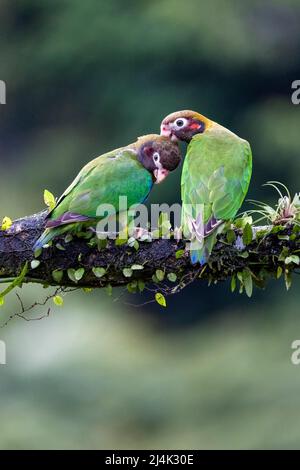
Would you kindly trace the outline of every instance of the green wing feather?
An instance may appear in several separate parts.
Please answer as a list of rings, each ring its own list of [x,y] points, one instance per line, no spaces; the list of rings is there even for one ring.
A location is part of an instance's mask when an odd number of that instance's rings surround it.
[[[72,226],[69,215],[75,216],[74,223],[77,215],[80,223],[80,217],[93,220],[100,219],[97,214],[100,205],[105,204],[109,204],[115,208],[115,212],[118,213],[120,196],[127,196],[127,208],[135,204],[142,203],[147,197],[152,187],[153,183],[151,174],[143,167],[137,159],[136,152],[127,147],[107,153],[101,156],[88,163],[80,172],[58,201],[56,207],[49,213],[47,218],[50,225],[35,244],[35,250],[43,246],[55,237],[69,230]],[[64,215],[68,216],[64,221]]]
[[[144,201],[150,192],[152,185],[152,179],[151,175],[138,161],[135,154],[130,149],[122,149],[102,155],[86,165],[81,171],[77,177],[62,196],[50,216],[52,220],[57,218],[67,212],[75,213],[92,218],[96,217],[99,204],[110,204],[117,208],[119,204],[119,196],[126,196],[128,200],[128,206],[136,203],[140,203]]]
[[[215,219],[222,221],[230,220],[236,215],[247,193],[252,173],[252,155],[249,143],[221,126],[214,124],[212,128],[194,137],[188,147],[182,174],[182,225],[185,236],[191,236],[190,220],[199,218],[199,211],[202,211],[202,227],[205,236],[205,225]],[[204,245],[211,244],[207,237],[204,241]],[[203,252],[198,255],[203,256]]]

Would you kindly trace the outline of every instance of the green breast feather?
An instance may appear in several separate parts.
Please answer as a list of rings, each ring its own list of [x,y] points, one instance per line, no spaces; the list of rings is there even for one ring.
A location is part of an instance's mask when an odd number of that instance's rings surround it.
[[[225,221],[234,218],[242,204],[248,190],[252,171],[252,155],[249,143],[221,126],[216,124],[203,134],[199,134],[193,138],[188,147],[187,153],[184,164],[181,183],[182,187],[182,225],[185,236],[190,236],[190,220],[199,218],[199,212],[202,212],[202,222],[204,226],[214,219]]]

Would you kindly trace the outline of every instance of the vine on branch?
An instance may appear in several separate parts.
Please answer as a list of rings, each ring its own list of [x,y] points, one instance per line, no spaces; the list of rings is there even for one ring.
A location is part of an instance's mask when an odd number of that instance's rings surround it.
[[[176,233],[168,237],[170,223],[164,214],[159,221],[160,239],[152,239],[150,234],[136,238],[109,240],[98,240],[93,231],[81,230],[56,239],[46,248],[33,252],[34,242],[43,230],[46,211],[12,222],[7,216],[3,221],[0,233],[0,282],[10,282],[9,286],[0,294],[0,305],[4,304],[5,296],[17,287],[30,282],[56,287],[55,293],[46,299],[45,304],[37,302],[25,309],[20,297],[21,312],[11,316],[23,317],[36,306],[44,306],[51,298],[57,307],[63,305],[63,296],[67,288],[75,289],[82,288],[87,292],[94,288],[104,288],[110,296],[114,287],[122,286],[131,294],[146,292],[151,296],[150,301],[155,301],[164,308],[167,304],[167,296],[176,294],[193,282],[204,281],[212,284],[229,279],[232,291],[244,292],[251,298],[254,285],[263,289],[270,277],[277,279],[283,277],[288,290],[292,284],[292,272],[298,272],[300,264],[300,198],[298,193],[292,198],[287,189],[282,194],[279,183],[269,182],[279,193],[279,199],[275,207],[256,201],[252,201],[256,209],[242,213],[233,223],[227,223],[215,247],[208,263],[204,266],[192,266],[184,240],[176,241]],[[45,190],[45,203],[51,208],[55,202],[54,197]],[[267,225],[259,225],[263,219]],[[259,217],[253,221],[254,215]]]

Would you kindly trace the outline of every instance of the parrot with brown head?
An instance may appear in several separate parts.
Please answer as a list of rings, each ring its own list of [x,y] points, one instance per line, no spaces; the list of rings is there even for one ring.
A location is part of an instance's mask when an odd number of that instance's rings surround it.
[[[194,111],[186,110],[173,113],[164,118],[161,124],[161,135],[168,137],[173,141],[183,141],[188,143],[181,179],[182,213],[182,227],[184,236],[191,240],[190,247],[191,260],[193,264],[198,263],[202,265],[208,261],[218,234],[222,231],[225,222],[233,219],[241,206],[248,190],[252,172],[252,153],[249,143],[221,125]]]
[[[53,210],[47,215],[45,230],[34,246],[35,250],[42,247],[58,235],[73,230],[78,224],[87,223],[94,224],[101,220],[97,216],[97,211],[100,205],[108,204],[114,207],[117,215],[119,210],[119,197],[126,196],[128,209],[131,205],[143,203],[149,195],[154,183],[160,183],[168,176],[169,172],[175,170],[180,163],[181,157],[178,145],[168,138],[154,134],[150,134],[138,138],[136,142],[104,154],[88,163],[79,173],[72,183],[58,200]]]

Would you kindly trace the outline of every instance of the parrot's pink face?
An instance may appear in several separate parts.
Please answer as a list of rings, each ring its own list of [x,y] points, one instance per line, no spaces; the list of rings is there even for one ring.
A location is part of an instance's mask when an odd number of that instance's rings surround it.
[[[162,121],[160,131],[161,135],[169,138],[173,141],[181,141],[190,142],[194,135],[205,132],[211,121],[203,116],[193,111],[179,111],[169,115]]]

